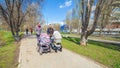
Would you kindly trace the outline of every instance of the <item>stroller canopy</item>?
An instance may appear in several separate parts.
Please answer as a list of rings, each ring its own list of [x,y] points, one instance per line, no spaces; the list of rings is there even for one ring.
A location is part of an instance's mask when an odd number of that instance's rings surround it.
[[[40,44],[45,45],[49,45],[50,43],[50,39],[49,35],[45,33],[41,33],[40,38]]]

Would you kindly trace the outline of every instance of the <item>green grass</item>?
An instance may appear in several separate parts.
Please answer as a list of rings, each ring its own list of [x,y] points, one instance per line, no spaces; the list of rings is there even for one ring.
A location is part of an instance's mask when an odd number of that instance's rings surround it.
[[[5,44],[0,47],[0,68],[13,68],[14,54],[15,56],[16,45],[12,42],[14,42],[14,38],[13,40],[11,33],[9,32],[0,31],[1,42],[2,41],[4,41]]]
[[[88,37],[91,38],[95,39],[93,38],[97,39],[101,39],[114,41],[118,41],[119,43],[120,39],[120,38],[116,38],[104,36],[103,37],[91,35],[91,36]],[[63,35],[72,36],[76,36],[80,38],[80,35],[78,34],[61,34]]]
[[[87,56],[88,57],[96,61],[105,65],[109,67],[118,68],[120,68],[120,47],[119,46],[115,46],[108,44],[102,43],[91,41],[88,42],[88,46],[79,46],[79,39],[77,38],[63,38],[62,43],[63,47],[72,51],[81,55]]]
[[[114,41],[118,41],[119,43],[120,39],[120,38],[107,37],[103,36],[104,37],[92,36],[88,37],[90,38],[101,39]]]

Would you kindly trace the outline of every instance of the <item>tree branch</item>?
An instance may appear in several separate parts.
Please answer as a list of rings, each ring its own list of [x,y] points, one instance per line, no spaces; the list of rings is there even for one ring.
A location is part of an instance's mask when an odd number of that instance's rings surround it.
[[[102,7],[103,9],[104,1],[103,0],[99,0],[96,7],[94,15],[94,21],[91,29],[87,31],[87,34],[90,35],[94,32],[97,25],[97,23],[99,16],[101,12]]]

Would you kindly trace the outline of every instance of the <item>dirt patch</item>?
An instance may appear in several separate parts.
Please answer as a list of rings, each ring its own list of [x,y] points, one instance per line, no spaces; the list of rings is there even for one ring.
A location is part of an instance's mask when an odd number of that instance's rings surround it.
[[[13,63],[13,68],[17,68],[18,64],[19,64],[18,59],[19,59],[19,55],[20,49],[19,50],[20,44],[20,42],[14,42],[15,46],[17,46],[15,51],[13,52],[15,53]]]

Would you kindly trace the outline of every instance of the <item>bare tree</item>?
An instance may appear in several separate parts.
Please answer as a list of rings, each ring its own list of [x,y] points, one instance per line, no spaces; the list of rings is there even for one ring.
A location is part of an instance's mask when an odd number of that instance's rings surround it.
[[[32,3],[33,0],[2,0],[0,3],[0,13],[1,15],[4,19],[10,28],[12,34],[15,39],[15,40],[19,40],[19,31],[20,27],[23,22],[25,17],[28,12],[27,10],[28,6]],[[39,0],[40,2],[43,0]]]
[[[78,27],[80,22],[79,21],[78,14],[77,16],[76,11],[77,11],[74,7],[71,12],[71,10],[67,12],[66,17],[66,23],[69,27],[70,34],[73,30],[77,29],[75,30],[78,30],[79,33],[81,31],[77,28],[80,28]]]
[[[54,27],[55,30],[60,31],[60,24],[59,23],[55,23],[53,27]]]
[[[72,21],[71,23],[72,19],[72,11],[68,11],[66,15],[66,20],[65,21],[66,23],[69,27],[70,34],[72,30]]]
[[[25,28],[35,28],[36,24],[38,24],[38,22],[43,23],[44,23],[44,19],[43,18],[40,6],[39,7],[37,3],[32,3],[27,9],[27,11],[29,11],[26,16],[25,18],[24,27]]]
[[[77,30],[78,35],[80,31],[79,27],[80,25],[79,22],[80,24],[79,19],[79,18],[76,12],[77,11],[74,7],[72,10],[72,16],[71,23],[72,31]]]
[[[99,0],[95,2],[94,0],[79,0],[79,2],[80,6],[79,4],[80,9],[79,7],[80,12],[77,13],[80,13],[81,16],[80,17],[82,24],[81,28],[82,30],[81,35],[81,39],[80,44],[83,45],[87,45],[87,40],[88,36],[92,34],[94,32],[98,22],[98,19],[101,13],[101,11],[104,5],[105,1],[106,0]],[[94,20],[93,21],[93,25],[90,27],[87,26],[90,24],[91,14],[94,13],[94,17],[93,15]],[[92,6],[96,6],[95,10],[93,13],[92,10]],[[96,3],[96,5],[93,4]]]
[[[74,12],[75,10],[74,15],[74,16],[77,20],[77,23],[79,27],[77,28],[78,30],[78,34],[80,34],[81,24],[81,18],[80,20],[81,16],[81,7],[80,0],[74,0],[75,2]]]

